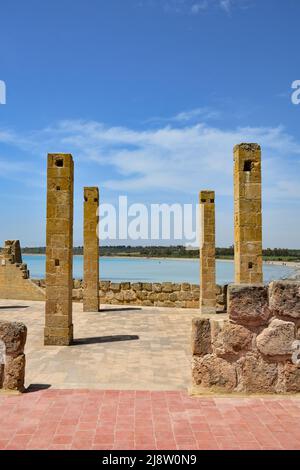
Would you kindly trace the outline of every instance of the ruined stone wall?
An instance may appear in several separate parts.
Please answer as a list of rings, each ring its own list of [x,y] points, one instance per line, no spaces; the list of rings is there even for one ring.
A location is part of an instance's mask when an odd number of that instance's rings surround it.
[[[12,241],[10,240],[5,242],[5,246],[0,256],[0,298],[5,299],[28,300],[45,300],[45,291],[30,280],[30,275],[26,264],[22,263],[20,244],[18,240]]]
[[[192,377],[195,390],[206,390],[253,393],[295,393],[300,391],[300,282],[282,281],[274,281],[268,286],[262,285],[228,285],[228,314],[218,318],[201,317],[193,319],[192,334]]]
[[[24,391],[25,369],[25,357],[24,350],[27,334],[27,328],[23,323],[0,321],[0,389],[20,391],[20,392]]]
[[[140,282],[132,283],[128,282],[116,283],[109,281],[100,281],[99,286],[99,292],[102,304],[152,306],[186,308],[199,308],[199,302],[200,290],[199,285],[186,283],[177,284],[169,282],[161,283],[146,283]],[[217,311],[220,312],[226,311],[226,298],[227,286],[216,286],[216,295]],[[83,280],[73,280],[73,301],[81,302],[83,298]],[[43,288],[45,287],[45,282],[43,279],[34,281],[37,285]]]

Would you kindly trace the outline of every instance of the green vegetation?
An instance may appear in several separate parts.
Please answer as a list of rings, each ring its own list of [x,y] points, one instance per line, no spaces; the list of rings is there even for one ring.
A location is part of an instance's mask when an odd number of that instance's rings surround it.
[[[125,246],[101,246],[100,249],[101,256],[107,256],[146,257],[173,258],[186,258],[195,259],[199,257],[199,250],[193,249],[186,249],[186,247],[180,245],[176,246],[140,246],[136,247],[123,245]],[[294,249],[263,249],[263,259],[269,261],[300,261],[300,250]],[[232,246],[227,248],[216,248],[216,257],[219,259],[233,259],[234,253],[234,248]],[[26,247],[21,251],[25,254],[45,254],[45,247]],[[83,255],[83,246],[74,247],[74,255]]]

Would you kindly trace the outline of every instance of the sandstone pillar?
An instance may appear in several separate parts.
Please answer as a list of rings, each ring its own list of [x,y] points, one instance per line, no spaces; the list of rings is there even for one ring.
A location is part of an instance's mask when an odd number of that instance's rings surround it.
[[[215,195],[214,191],[200,191],[200,205],[201,227],[200,265],[200,308],[201,314],[211,313],[215,313],[216,309],[216,296],[215,263]]]
[[[84,278],[83,301],[83,311],[99,311],[99,242],[97,230],[99,219],[98,213],[99,205],[99,191],[97,187],[85,187],[84,190]]]
[[[72,310],[72,294],[73,280],[72,275],[73,253],[73,160],[71,154],[48,154],[48,161],[47,188],[47,217],[46,240],[46,319],[44,337],[45,345],[69,345],[73,339]]]
[[[234,232],[235,242],[235,281],[237,284],[248,283],[259,283],[263,282],[262,264],[262,214],[261,191],[261,147],[257,144],[247,144],[243,143],[234,147]]]

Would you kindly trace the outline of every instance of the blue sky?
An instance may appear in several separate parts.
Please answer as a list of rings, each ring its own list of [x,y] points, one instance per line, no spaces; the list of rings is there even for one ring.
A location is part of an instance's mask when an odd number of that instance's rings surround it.
[[[300,4],[297,0],[75,0],[11,0],[0,4],[0,79],[5,81],[7,88],[7,104],[0,106],[0,239],[20,238],[23,246],[43,245],[45,241],[46,152],[72,152],[75,160],[75,211],[74,244],[82,244],[82,186],[99,185],[102,202],[115,202],[120,194],[127,194],[130,202],[161,203],[196,203],[199,189],[215,189],[217,206],[217,242],[220,247],[233,243],[233,227],[232,146],[244,140],[261,143],[263,151],[264,246],[299,247],[300,214],[300,135],[299,131],[300,107],[291,103],[291,83],[300,78],[299,27]]]

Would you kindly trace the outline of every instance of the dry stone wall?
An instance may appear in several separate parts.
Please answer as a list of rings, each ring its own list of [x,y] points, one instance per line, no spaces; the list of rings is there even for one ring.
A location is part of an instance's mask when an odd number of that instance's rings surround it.
[[[101,304],[122,305],[153,306],[163,307],[192,308],[199,308],[199,302],[200,290],[199,285],[187,283],[173,283],[169,282],[161,283],[125,282],[117,283],[109,281],[100,281],[99,288],[100,300]],[[226,311],[226,300],[227,286],[216,286],[216,295],[217,311],[222,312]],[[83,298],[83,280],[73,280],[73,301],[81,302]],[[39,287],[45,287],[45,282],[43,279],[34,281]]]
[[[282,281],[274,281],[269,286],[259,285],[229,285],[228,290],[228,314],[219,319],[215,317],[211,318],[203,316],[193,320],[192,331],[192,372],[193,384],[197,390],[207,389],[231,392],[260,393],[293,393],[300,392],[300,282]]]

